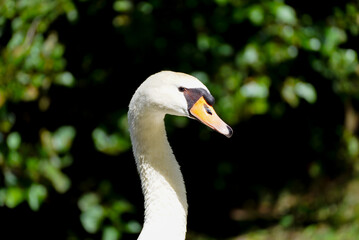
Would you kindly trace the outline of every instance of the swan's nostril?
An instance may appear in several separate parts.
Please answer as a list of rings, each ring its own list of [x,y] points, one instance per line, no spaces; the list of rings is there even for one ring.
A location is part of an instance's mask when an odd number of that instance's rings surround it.
[[[209,115],[212,115],[213,114],[209,107],[206,105],[204,105],[204,107],[206,111]]]

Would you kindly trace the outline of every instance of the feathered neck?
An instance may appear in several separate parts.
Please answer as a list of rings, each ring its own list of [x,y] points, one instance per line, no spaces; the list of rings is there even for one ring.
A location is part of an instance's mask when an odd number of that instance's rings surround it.
[[[187,204],[186,193],[183,178],[178,164],[173,154],[167,139],[164,122],[164,113],[148,110],[146,103],[141,104],[141,102],[134,103],[136,99],[131,102],[128,116],[129,120],[129,126],[134,155],[136,160],[137,168],[141,179],[142,189],[145,201],[145,216],[143,228],[138,240],[184,240],[186,232],[187,212]]]

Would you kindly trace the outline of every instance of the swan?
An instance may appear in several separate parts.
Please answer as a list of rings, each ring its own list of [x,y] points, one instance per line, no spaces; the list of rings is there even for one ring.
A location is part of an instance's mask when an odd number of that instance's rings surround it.
[[[177,162],[167,139],[164,121],[165,114],[189,117],[189,118],[196,119],[222,134],[228,137],[232,136],[233,131],[226,123],[221,120],[213,109],[214,99],[205,85],[196,78],[187,74],[169,71],[162,71],[147,78],[136,90],[129,104],[128,117],[129,128],[133,151],[141,183],[145,203],[144,224],[138,240],[184,240],[186,235],[187,215],[187,203],[185,186],[178,162]]]

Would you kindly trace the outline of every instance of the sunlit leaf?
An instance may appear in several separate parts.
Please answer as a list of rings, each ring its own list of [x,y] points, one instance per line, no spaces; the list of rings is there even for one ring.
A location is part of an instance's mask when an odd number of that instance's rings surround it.
[[[248,13],[250,21],[254,24],[257,25],[261,25],[263,23],[264,19],[264,13],[263,8],[259,5],[255,5],[249,9],[249,13]]]
[[[268,86],[259,83],[255,81],[252,81],[246,84],[241,87],[241,91],[242,95],[246,97],[259,98],[265,98],[267,97],[269,93],[268,90]]]
[[[130,11],[133,7],[132,2],[127,0],[118,0],[114,2],[113,7],[115,11],[121,12],[125,12]]]
[[[104,210],[102,206],[98,205],[95,205],[89,208],[85,211],[81,213],[80,218],[82,224],[86,231],[90,233],[95,233],[98,231],[104,217]]]
[[[99,196],[95,193],[87,193],[80,198],[78,202],[78,205],[81,211],[86,211],[92,207],[98,205],[100,201],[100,200]]]
[[[133,206],[129,203],[128,202],[123,200],[118,200],[120,201],[116,201],[113,205],[113,210],[121,214],[125,212],[130,212],[133,208]]]
[[[270,79],[266,76],[261,76],[257,77],[247,83],[246,83],[241,87],[240,91],[243,96],[247,98],[267,98],[269,94]]]
[[[106,226],[108,227],[105,227],[103,231],[102,240],[118,240],[120,237],[120,233],[115,227],[111,226]]]
[[[315,103],[317,98],[316,91],[314,87],[309,83],[299,82],[295,85],[294,89],[296,94],[300,97],[304,99],[308,102],[311,103]]]
[[[315,38],[311,38],[310,40],[309,38],[309,44],[308,44],[310,49],[316,51],[320,50],[321,46],[321,41],[320,43],[319,39]]]
[[[299,98],[301,98],[305,100],[310,103],[315,103],[317,99],[317,95],[314,86],[309,83],[304,82],[298,79],[292,78],[288,78],[285,82],[281,92],[282,96],[286,102],[290,104],[293,107],[297,107],[299,103]]]
[[[255,115],[256,114],[265,114],[268,110],[269,105],[265,99],[256,99],[248,104],[248,108],[251,114]]]
[[[348,136],[347,139],[348,144],[347,142],[348,153],[350,154],[350,155],[354,157],[359,155],[359,139],[355,136]]]
[[[142,228],[140,224],[136,221],[130,221],[126,224],[125,228],[126,232],[133,233],[138,233],[140,232]]]
[[[344,30],[334,26],[333,26],[326,28],[325,35],[325,39],[323,49],[323,53],[328,54],[332,53],[338,45],[346,40],[347,38],[346,34]]]
[[[293,107],[297,107],[299,103],[299,99],[294,89],[295,87],[295,83],[294,79],[290,78],[284,82],[284,86],[282,87],[281,94],[284,100]]]
[[[53,133],[52,138],[52,143],[54,150],[61,153],[69,150],[72,144],[72,142],[75,136],[76,132],[73,126],[63,126],[61,127]]]
[[[24,192],[21,188],[17,187],[10,187],[12,188],[7,188],[6,192],[6,196],[5,203],[7,207],[12,208],[13,208],[20,204],[24,199]]]
[[[62,73],[58,75],[57,76],[55,80],[55,83],[69,87],[70,87],[74,86],[75,80],[74,76],[69,72],[66,72]]]
[[[46,162],[45,161],[42,165],[42,170],[45,176],[52,182],[53,186],[58,192],[63,193],[67,191],[70,188],[71,182],[69,178],[57,168],[50,164]]]
[[[7,138],[7,144],[9,148],[15,150],[19,148],[21,143],[21,137],[19,133],[17,132],[13,132],[9,134]]]
[[[117,133],[113,134],[107,134],[104,130],[100,128],[96,128],[93,132],[92,135],[95,145],[98,150],[106,153],[115,155],[120,153],[126,150],[130,147],[130,145],[129,141],[126,136],[123,136]]]
[[[250,65],[251,64],[255,64],[257,63],[259,59],[259,55],[258,51],[256,47],[252,45],[248,45],[245,49],[242,56],[241,60],[242,62]]]
[[[277,21],[288,24],[293,25],[297,22],[295,10],[291,7],[287,5],[279,5],[276,9],[276,13],[275,11]]]
[[[14,167],[19,167],[21,165],[22,161],[22,156],[19,152],[12,150],[8,153],[7,160],[7,164],[8,162],[9,166]]]
[[[30,207],[33,211],[35,211],[39,210],[40,207],[47,195],[47,191],[45,187],[44,186],[39,184],[33,183],[30,187],[28,191],[28,203]]]
[[[24,42],[25,37],[23,32],[16,32],[12,37],[8,44],[9,49],[13,50],[16,47],[20,45]]]
[[[17,177],[10,169],[7,169],[3,172],[4,176],[5,184],[8,186],[16,186],[18,182],[18,178]]]

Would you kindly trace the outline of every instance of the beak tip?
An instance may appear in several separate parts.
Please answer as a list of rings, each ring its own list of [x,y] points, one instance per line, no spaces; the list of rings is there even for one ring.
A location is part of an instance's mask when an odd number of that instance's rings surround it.
[[[228,133],[224,135],[228,138],[231,138],[233,134],[233,132],[232,128],[227,125],[227,127]]]

